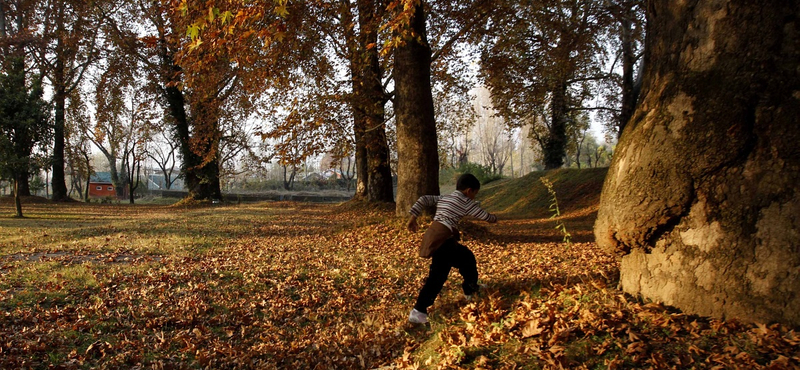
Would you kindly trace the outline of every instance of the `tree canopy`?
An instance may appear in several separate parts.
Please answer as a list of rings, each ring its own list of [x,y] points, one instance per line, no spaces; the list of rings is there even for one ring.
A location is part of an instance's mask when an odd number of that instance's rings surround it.
[[[119,173],[124,165],[109,140],[115,136],[109,128],[120,122],[123,91],[136,86],[136,100],[145,101],[148,119],[131,120],[137,134],[158,126],[160,146],[142,145],[143,158],[158,159],[161,172],[170,173],[164,164],[175,158],[192,199],[221,198],[220,176],[243,172],[245,158],[262,160],[288,158],[286,147],[298,149],[289,164],[328,152],[341,159],[353,156],[357,170],[356,198],[371,201],[394,201],[393,186],[397,177],[400,214],[422,193],[438,193],[438,168],[444,163],[467,162],[474,139],[467,134],[475,124],[474,88],[485,86],[491,93],[490,108],[509,129],[503,135],[527,142],[529,137],[517,135],[523,125],[541,151],[545,168],[560,168],[568,155],[581,156],[572,149],[581,132],[577,111],[604,110],[609,120],[624,121],[634,95],[632,75],[641,34],[639,1],[540,0],[529,2],[378,0],[295,2],[278,0],[252,2],[189,0],[106,0],[93,2],[22,0],[7,9],[3,21],[21,13],[22,25],[39,41],[29,46],[30,65],[43,71],[52,90],[55,124],[53,147],[54,197],[64,198],[63,167],[80,177],[90,173],[89,165],[73,165],[89,155],[81,143],[92,138]],[[627,75],[620,76],[617,59],[622,59]],[[32,19],[48,27],[30,27]],[[132,180],[119,175],[120,186]],[[83,106],[87,114],[73,114]]]

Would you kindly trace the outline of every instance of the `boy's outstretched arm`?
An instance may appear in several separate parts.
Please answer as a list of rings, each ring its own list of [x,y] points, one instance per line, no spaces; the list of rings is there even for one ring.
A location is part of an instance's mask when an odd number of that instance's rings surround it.
[[[478,219],[485,221],[489,223],[496,223],[498,219],[497,219],[496,215],[489,213],[478,206],[477,203],[473,203],[473,204],[468,210],[468,214]]]
[[[407,229],[411,232],[414,233],[418,231],[418,229],[417,216],[413,216],[413,214],[407,225]]]

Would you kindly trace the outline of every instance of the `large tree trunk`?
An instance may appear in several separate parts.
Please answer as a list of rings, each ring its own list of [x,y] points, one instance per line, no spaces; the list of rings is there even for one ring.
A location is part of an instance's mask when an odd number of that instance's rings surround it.
[[[641,102],[623,134],[604,185],[595,233],[598,245],[621,255],[621,286],[624,291],[681,308],[686,312],[758,322],[777,322],[800,326],[800,205],[800,136],[797,123],[800,116],[800,73],[800,34],[797,21],[800,17],[800,3],[774,0],[762,2],[728,0],[669,2],[652,0],[649,4],[644,78]]]
[[[372,0],[361,0],[357,1],[359,30],[357,52],[352,55],[351,66],[353,78],[355,132],[356,136],[356,152],[359,174],[356,198],[380,202],[393,202],[393,188],[389,158],[389,150],[385,130],[385,105],[387,101],[381,81],[382,72],[379,63],[378,48],[374,46],[378,41],[378,23],[376,19],[376,3]]]
[[[218,142],[209,141],[201,144],[202,148],[192,148],[189,119],[185,107],[185,98],[182,91],[173,83],[168,83],[164,90],[168,107],[175,129],[176,139],[179,145],[182,163],[182,171],[189,198],[198,200],[221,199],[221,189],[219,180],[218,149]],[[162,62],[169,63],[172,69],[172,77],[180,75],[180,68],[174,65],[166,52],[162,57]],[[204,162],[202,158],[198,153],[214,151],[216,157]]]
[[[69,198],[66,185],[64,151],[65,153],[65,110],[67,94],[67,81],[65,73],[66,65],[64,61],[64,42],[61,35],[57,42],[55,54],[56,56],[55,70],[53,72],[55,116],[54,119],[54,140],[52,160],[52,168],[53,172],[52,181],[53,195],[52,200],[57,201],[67,201]],[[64,32],[63,28],[63,9],[59,7],[58,24],[58,28],[59,34]]]
[[[405,31],[405,43],[396,49],[394,76],[396,97],[395,106],[397,132],[398,164],[397,168],[398,180],[396,203],[396,214],[405,216],[412,206],[421,195],[438,195],[440,191],[438,182],[439,178],[439,170],[438,147],[430,78],[431,50],[427,42],[426,31],[426,15],[424,9],[424,1],[419,1],[409,25],[414,36]]]
[[[367,187],[368,191],[368,200],[375,202],[394,202],[393,184],[389,159],[389,150],[384,127],[384,119],[382,113],[379,118],[375,117],[368,118],[366,121],[369,127],[366,135],[368,179]]]
[[[12,180],[13,184],[14,199],[15,207],[15,216],[19,218],[20,218],[24,217],[22,211],[21,200],[21,196],[19,190],[19,184],[16,180]]]
[[[26,170],[20,170],[20,172],[15,175],[15,181],[17,182],[17,186],[20,196],[31,196],[29,179],[30,173]]]
[[[566,156],[567,136],[566,131],[568,106],[567,105],[567,83],[561,82],[556,85],[552,92],[550,125],[548,135],[545,140],[543,148],[545,170],[562,168]]]
[[[53,198],[54,201],[65,201],[70,199],[67,193],[67,180],[64,171],[64,108],[66,99],[63,93],[56,93],[55,96],[56,101],[55,124],[53,128]]]
[[[217,117],[208,115],[208,110],[217,109],[211,104],[206,105],[203,101],[195,103],[192,107],[192,118],[186,113],[187,98],[179,87],[183,72],[180,66],[176,64],[174,55],[165,36],[161,35],[159,55],[161,66],[161,77],[164,85],[162,92],[165,98],[168,111],[175,129],[175,139],[179,146],[181,161],[181,170],[188,193],[188,198],[198,200],[222,199],[221,186],[219,179],[219,140],[220,136]],[[191,131],[194,123],[194,132]]]
[[[69,199],[66,186],[64,153],[65,143],[64,133],[65,125],[65,103],[66,97],[64,91],[58,91],[54,96],[55,102],[54,147],[53,145],[52,167],[53,173],[52,177],[53,201],[65,201]]]
[[[206,144],[206,147],[209,152],[215,152],[214,156],[205,161],[197,155],[197,161],[195,166],[187,168],[187,172],[186,178],[192,178],[192,182],[186,182],[190,198],[200,200],[222,199],[221,186],[219,175],[219,167],[218,138],[215,144]]]
[[[83,198],[84,202],[90,202],[89,193],[90,179],[92,171],[91,166],[91,160],[88,151],[83,151],[82,155],[85,161],[86,169],[86,183],[85,192]]]

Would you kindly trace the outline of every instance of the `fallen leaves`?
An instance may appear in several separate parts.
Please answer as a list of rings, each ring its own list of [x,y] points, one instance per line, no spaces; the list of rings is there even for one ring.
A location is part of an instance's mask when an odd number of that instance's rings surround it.
[[[522,329],[522,337],[527,338],[541,334],[544,332],[544,328],[540,328],[538,320],[532,319],[527,322]]]
[[[80,231],[103,242],[96,249],[87,244],[63,251],[36,245],[35,237],[18,241],[45,254],[25,259],[15,251],[0,260],[8,274],[21,274],[24,267],[51,264],[80,267],[93,279],[53,278],[38,292],[22,281],[5,274],[0,281],[0,367],[5,368],[338,368],[469,368],[482,369],[547,368],[797,368],[800,341],[794,331],[775,325],[748,325],[685,315],[658,304],[642,304],[614,289],[618,272],[617,262],[590,243],[576,243],[567,249],[562,244],[537,242],[538,233],[550,232],[548,224],[521,220],[481,228],[468,226],[463,240],[476,254],[482,281],[490,286],[484,295],[466,303],[460,294],[460,278],[454,272],[431,311],[431,327],[412,327],[405,321],[429,266],[414,254],[420,235],[405,233],[402,220],[393,219],[391,210],[276,203],[206,210],[201,207],[172,221],[191,226],[191,230],[167,229],[155,238],[165,244],[169,237],[190,236],[206,240],[206,247],[172,253],[148,254],[152,247],[132,245],[133,235],[147,235],[136,223],[124,223],[124,212],[113,216],[123,221],[103,228],[110,238],[95,230]],[[154,219],[167,219],[168,208],[152,209]],[[159,233],[157,224],[142,222],[149,233]],[[57,239],[57,222],[45,233]],[[58,240],[59,245],[74,245],[68,240]]]

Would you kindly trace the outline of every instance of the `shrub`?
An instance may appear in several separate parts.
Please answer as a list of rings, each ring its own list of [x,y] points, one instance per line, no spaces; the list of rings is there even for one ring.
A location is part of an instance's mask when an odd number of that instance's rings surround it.
[[[502,179],[502,175],[493,173],[489,167],[477,163],[467,162],[454,169],[443,170],[440,176],[440,183],[455,183],[456,179],[462,174],[467,173],[471,173],[479,180],[481,184],[486,184],[497,180]],[[441,175],[446,175],[449,179],[444,176]]]

